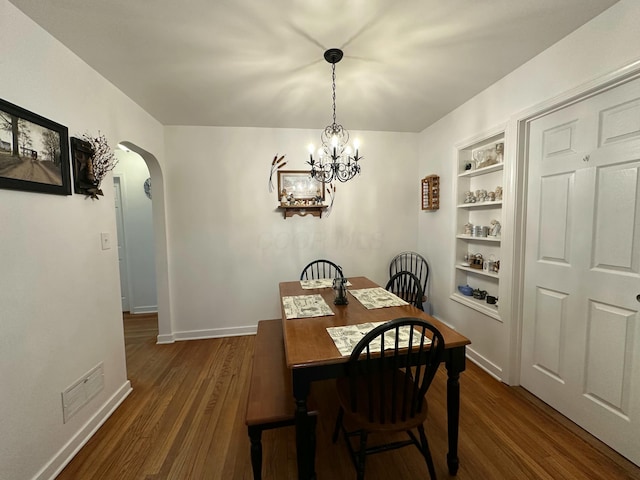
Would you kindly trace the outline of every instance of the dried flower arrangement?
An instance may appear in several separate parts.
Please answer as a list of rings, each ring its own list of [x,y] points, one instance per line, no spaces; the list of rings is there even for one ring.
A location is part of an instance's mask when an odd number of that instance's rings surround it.
[[[118,162],[113,151],[109,146],[106,137],[98,131],[97,136],[92,136],[87,133],[82,135],[82,139],[90,147],[91,151],[90,161],[86,163],[85,180],[92,186],[84,189],[84,193],[94,199],[98,199],[98,195],[102,196],[103,192],[100,188],[101,181],[104,179],[108,172],[114,169]]]

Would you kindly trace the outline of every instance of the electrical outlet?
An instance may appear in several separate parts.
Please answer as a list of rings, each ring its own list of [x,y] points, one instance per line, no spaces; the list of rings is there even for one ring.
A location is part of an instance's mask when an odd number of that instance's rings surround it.
[[[106,250],[111,249],[111,237],[109,233],[107,232],[102,232],[101,235],[101,240],[102,250]]]

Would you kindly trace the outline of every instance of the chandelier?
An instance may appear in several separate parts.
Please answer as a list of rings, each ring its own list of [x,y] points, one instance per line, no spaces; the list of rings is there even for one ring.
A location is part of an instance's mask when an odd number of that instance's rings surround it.
[[[320,182],[330,183],[336,180],[344,183],[360,173],[360,166],[358,162],[361,158],[358,151],[358,141],[354,141],[355,154],[349,144],[349,132],[336,122],[336,97],[335,66],[343,57],[342,49],[332,48],[324,52],[324,58],[332,67],[332,90],[333,112],[333,123],[325,128],[321,135],[321,146],[318,150],[314,160],[314,146],[309,146],[310,159],[307,163],[311,166],[310,175]]]

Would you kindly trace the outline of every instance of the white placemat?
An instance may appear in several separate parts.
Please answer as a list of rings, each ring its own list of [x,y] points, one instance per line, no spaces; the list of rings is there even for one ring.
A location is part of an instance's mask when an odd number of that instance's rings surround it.
[[[317,294],[313,295],[287,296],[281,298],[283,305],[286,319],[303,318],[307,318],[323,316],[334,315],[334,313],[322,297],[321,295]]]
[[[333,288],[333,278],[327,278],[325,279],[301,280],[300,282],[302,290],[303,289],[331,288]],[[351,286],[351,282],[347,281],[345,286]]]
[[[382,308],[396,306],[408,305],[408,303],[397,296],[381,287],[377,287],[373,288],[370,288],[354,290],[348,290],[365,308],[370,309]]]
[[[346,356],[350,355],[356,345],[365,335],[376,327],[387,322],[370,322],[368,323],[338,327],[327,327],[327,331],[342,356]],[[399,346],[402,348],[408,347],[410,326],[404,326],[399,329]],[[395,348],[395,329],[385,333],[385,350]],[[370,352],[379,352],[381,343],[378,338],[371,346]],[[421,334],[414,330],[413,335],[413,345],[419,345]],[[429,345],[432,341],[426,337],[424,340],[425,345]]]

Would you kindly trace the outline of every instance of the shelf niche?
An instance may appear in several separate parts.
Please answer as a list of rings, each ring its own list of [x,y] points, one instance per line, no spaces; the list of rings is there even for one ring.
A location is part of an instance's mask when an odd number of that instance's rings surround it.
[[[453,261],[454,281],[450,298],[455,301],[498,321],[502,321],[499,312],[499,295],[500,273],[473,268],[463,265],[465,255],[481,254],[484,260],[500,261],[501,255],[501,239],[499,235],[483,237],[465,234],[465,225],[484,226],[490,227],[492,219],[502,223],[502,195],[497,196],[498,187],[503,188],[504,182],[504,151],[505,135],[503,128],[476,138],[457,147],[455,168],[456,188],[456,233],[453,240],[455,244],[455,257]],[[468,285],[475,289],[485,290],[489,296],[498,297],[498,304],[488,304],[486,301],[463,295],[458,290],[458,285]],[[469,202],[465,192],[473,192],[476,202]],[[487,191],[487,197],[483,198],[483,191]],[[490,193],[494,194],[493,200]]]

